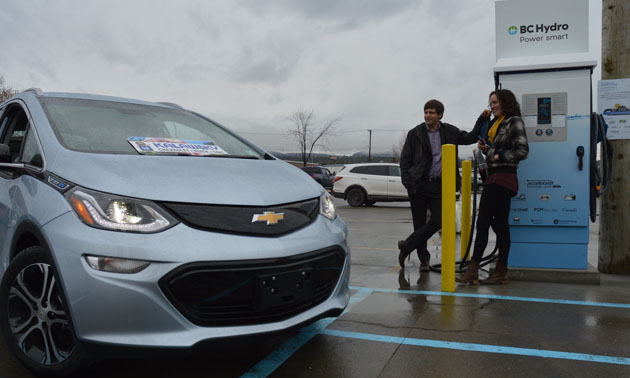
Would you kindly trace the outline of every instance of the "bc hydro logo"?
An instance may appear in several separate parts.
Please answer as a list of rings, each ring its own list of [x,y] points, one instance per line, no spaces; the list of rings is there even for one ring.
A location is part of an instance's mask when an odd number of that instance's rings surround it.
[[[513,35],[517,34],[518,28],[515,26],[510,26],[508,29],[508,33],[511,35]]]

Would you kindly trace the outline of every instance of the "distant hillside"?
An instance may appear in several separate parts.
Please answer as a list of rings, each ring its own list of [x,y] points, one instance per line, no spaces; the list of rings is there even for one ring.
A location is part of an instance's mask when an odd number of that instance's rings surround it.
[[[332,164],[346,164],[368,162],[393,162],[397,163],[399,160],[393,157],[391,153],[383,153],[373,154],[369,161],[367,152],[357,152],[351,155],[337,155],[316,153],[312,154],[309,163],[313,163],[321,165]],[[476,147],[476,145],[472,145],[470,146],[459,146],[459,156],[460,160],[472,160],[472,149]],[[294,161],[301,161],[301,154],[297,153],[290,153],[270,152],[275,156],[283,160]]]

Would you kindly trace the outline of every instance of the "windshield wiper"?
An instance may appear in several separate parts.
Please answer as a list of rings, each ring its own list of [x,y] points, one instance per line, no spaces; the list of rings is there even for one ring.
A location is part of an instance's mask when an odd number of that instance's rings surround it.
[[[260,158],[259,156],[245,155],[238,155],[222,154],[219,154],[215,155],[204,155],[200,157],[207,157],[226,158],[245,159],[250,159],[259,160]]]

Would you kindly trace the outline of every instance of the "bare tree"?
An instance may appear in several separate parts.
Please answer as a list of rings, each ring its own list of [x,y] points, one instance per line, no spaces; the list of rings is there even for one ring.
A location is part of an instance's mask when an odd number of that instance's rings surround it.
[[[286,118],[293,123],[292,127],[287,133],[294,137],[299,144],[303,165],[305,167],[312,154],[314,147],[318,144],[324,144],[327,136],[332,134],[333,127],[341,120],[342,115],[327,121],[318,129],[314,124],[314,110],[309,110],[299,109]]]
[[[399,136],[396,143],[392,146],[392,156],[393,162],[399,162],[403,147],[406,140],[406,133],[402,132]]]
[[[12,88],[8,86],[5,86],[5,83],[4,76],[0,75],[0,102],[2,102],[11,97],[15,94],[18,92]]]

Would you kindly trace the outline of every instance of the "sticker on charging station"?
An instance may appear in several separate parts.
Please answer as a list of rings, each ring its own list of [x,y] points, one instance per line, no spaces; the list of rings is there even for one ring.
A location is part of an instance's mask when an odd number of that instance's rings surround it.
[[[208,140],[183,140],[171,138],[141,137],[132,136],[127,138],[128,142],[141,154],[162,154],[185,155],[203,156],[214,155],[226,155],[226,152],[212,141]]]
[[[579,223],[575,220],[568,220],[554,219],[553,222],[554,224],[559,225],[571,225]]]
[[[552,180],[528,180],[530,179],[526,180],[527,184],[526,183],[527,188],[549,188],[554,187],[554,181]]]
[[[516,201],[525,201],[527,198],[525,194],[524,193],[520,193],[520,194],[512,198],[514,199],[511,200]]]

